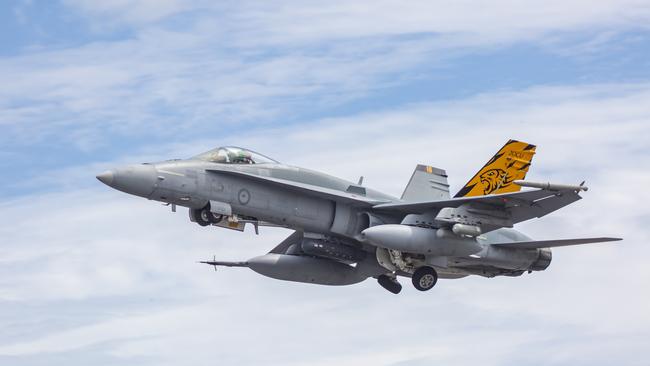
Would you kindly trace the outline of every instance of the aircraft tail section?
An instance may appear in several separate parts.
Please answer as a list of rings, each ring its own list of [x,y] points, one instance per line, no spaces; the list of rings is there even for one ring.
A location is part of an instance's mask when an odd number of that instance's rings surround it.
[[[506,193],[519,191],[522,187],[512,183],[516,180],[523,180],[530,166],[536,147],[537,146],[515,140],[509,140],[470,180],[454,197],[467,197]]]
[[[450,198],[449,187],[445,170],[425,165],[417,165],[410,180],[403,193],[401,199],[409,202],[437,200],[445,200]]]

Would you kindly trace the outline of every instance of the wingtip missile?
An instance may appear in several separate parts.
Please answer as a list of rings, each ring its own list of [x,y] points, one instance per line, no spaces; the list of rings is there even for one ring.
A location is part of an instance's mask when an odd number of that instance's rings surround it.
[[[248,267],[249,265],[247,261],[234,262],[224,261],[216,261],[216,258],[213,258],[213,260],[206,261],[202,261],[196,262],[202,264],[206,264],[214,267],[215,271],[217,270],[217,266],[234,267]]]
[[[575,192],[584,191],[588,191],[588,187],[583,184],[585,184],[584,180],[580,185],[575,185],[555,184],[548,182],[544,183],[538,182],[534,182],[519,180],[513,181],[513,183],[522,187],[538,188],[551,191],[577,191]]]

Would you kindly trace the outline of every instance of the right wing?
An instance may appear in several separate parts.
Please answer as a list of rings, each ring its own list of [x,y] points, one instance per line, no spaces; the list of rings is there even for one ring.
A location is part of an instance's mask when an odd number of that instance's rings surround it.
[[[484,232],[501,227],[510,227],[514,224],[534,218],[541,217],[581,199],[579,192],[587,187],[577,186],[560,186],[563,189],[551,189],[546,188],[494,195],[454,198],[448,200],[407,203],[393,203],[379,204],[372,207],[377,211],[398,212],[405,214],[422,214],[436,212],[444,208],[457,208],[461,206],[478,217],[482,215],[486,217],[485,221],[489,221],[490,217],[498,219],[508,223],[494,227],[488,225],[482,228]],[[551,186],[553,188],[558,186]]]
[[[576,245],[605,242],[618,241],[623,240],[620,238],[601,237],[599,238],[591,238],[573,239],[555,240],[533,241],[512,242],[504,243],[495,243],[491,245],[507,248],[520,249],[535,249],[556,247]]]

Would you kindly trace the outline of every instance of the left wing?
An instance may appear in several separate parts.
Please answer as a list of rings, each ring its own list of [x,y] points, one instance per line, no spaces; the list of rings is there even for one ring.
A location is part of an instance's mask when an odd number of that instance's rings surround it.
[[[294,231],[291,235],[284,240],[270,251],[269,254],[284,254],[287,252],[288,248],[295,244],[299,244],[303,241],[304,236],[303,232],[298,231]]]
[[[506,248],[521,249],[536,249],[556,247],[576,245],[596,243],[616,241],[623,240],[620,238],[601,237],[597,238],[588,238],[574,239],[554,240],[532,241],[511,242],[505,243],[495,243],[490,245]]]

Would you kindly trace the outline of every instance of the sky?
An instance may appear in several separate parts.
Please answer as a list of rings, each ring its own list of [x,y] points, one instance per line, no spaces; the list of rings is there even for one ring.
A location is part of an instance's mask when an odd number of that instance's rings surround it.
[[[232,365],[469,365],[645,365],[650,326],[649,208],[650,153],[650,2],[641,0],[513,1],[305,1],[233,2],[157,0],[7,1],[0,3],[0,335],[1,365]],[[556,249],[549,269],[515,278],[441,280],[433,290],[422,294],[405,282],[401,295],[388,294],[373,280],[342,288],[276,281],[242,268],[213,269],[195,263],[203,259],[243,260],[267,252],[290,233],[285,229],[263,228],[259,236],[191,224],[184,209],[174,213],[160,204],[114,191],[95,180],[96,173],[124,164],[188,157],[220,145],[246,146],[285,163],[315,169],[353,181],[363,174],[365,185],[399,197],[415,165],[422,163],[446,169],[455,191],[510,137],[538,145],[527,180],[574,184],[587,180],[584,199],[546,217],[517,225],[517,229],[536,239],[606,236],[624,237],[624,241]]]

